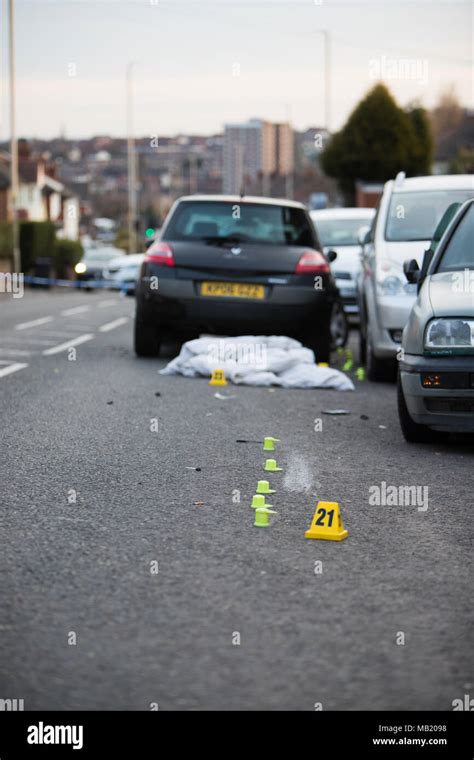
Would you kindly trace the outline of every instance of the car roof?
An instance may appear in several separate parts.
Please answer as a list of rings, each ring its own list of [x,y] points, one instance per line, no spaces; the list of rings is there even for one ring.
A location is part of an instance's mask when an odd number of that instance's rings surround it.
[[[182,196],[176,200],[179,202],[200,201],[225,202],[237,204],[244,204],[248,203],[266,205],[288,206],[296,208],[306,209],[306,206],[302,203],[283,198],[272,198],[260,196],[236,195],[225,195],[221,194],[211,195],[196,194],[194,195]]]
[[[390,180],[389,182],[393,183],[393,190],[397,192],[404,192],[457,189],[472,189],[474,193],[474,174],[460,174],[458,175],[436,175],[406,178],[399,180]]]
[[[348,207],[346,208],[338,208],[311,210],[310,213],[311,217],[316,220],[321,219],[321,220],[328,219],[338,219],[365,218],[375,216],[375,209],[370,207]]]
[[[125,254],[120,255],[113,259],[109,262],[110,266],[124,266],[136,264],[141,263],[145,256],[145,254]]]
[[[118,248],[106,248],[105,246],[102,248],[87,248],[84,252],[84,258],[91,259],[100,258],[98,259],[104,258],[104,254],[111,257],[116,255],[117,257],[121,255]]]

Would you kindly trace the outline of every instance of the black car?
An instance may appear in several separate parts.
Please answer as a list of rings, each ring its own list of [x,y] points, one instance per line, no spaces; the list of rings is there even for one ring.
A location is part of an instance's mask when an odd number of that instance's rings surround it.
[[[338,293],[329,265],[334,255],[323,255],[316,231],[305,207],[296,202],[258,197],[192,195],[179,199],[170,211],[159,237],[148,250],[141,268],[136,294],[135,351],[140,356],[158,355],[161,341],[169,337],[192,338],[203,332],[228,335],[251,334],[282,334],[297,338],[314,350],[318,362],[328,362],[331,344],[331,322],[339,322],[342,309]]]

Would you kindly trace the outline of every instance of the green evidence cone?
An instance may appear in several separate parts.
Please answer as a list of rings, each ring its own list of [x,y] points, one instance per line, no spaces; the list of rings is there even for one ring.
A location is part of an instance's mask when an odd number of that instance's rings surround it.
[[[275,450],[275,446],[274,444],[280,440],[272,437],[265,437],[264,440],[263,450],[266,451],[273,451]]]
[[[345,358],[346,360],[342,368],[345,372],[352,370],[353,366],[353,355],[351,350],[346,348],[345,353]]]
[[[269,527],[269,514],[277,514],[277,512],[269,509],[266,505],[265,507],[258,507],[255,511],[255,519],[254,526],[259,527]]]
[[[267,459],[263,468],[267,471],[272,472],[276,472],[281,471],[284,469],[282,468],[277,466],[277,463],[275,459]]]
[[[266,503],[265,499],[265,495],[261,494],[257,494],[253,496],[252,500],[251,507],[255,509],[262,507],[271,507],[274,505],[268,504]]]
[[[270,488],[269,481],[265,480],[259,480],[257,485],[256,494],[271,494],[276,492],[275,490]]]

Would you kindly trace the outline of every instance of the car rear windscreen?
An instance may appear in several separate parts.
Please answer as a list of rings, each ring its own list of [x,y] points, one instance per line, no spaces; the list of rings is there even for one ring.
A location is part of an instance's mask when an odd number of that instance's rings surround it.
[[[372,220],[371,216],[366,218],[329,219],[315,218],[313,221],[317,228],[318,234],[323,246],[327,247],[348,246],[355,246],[359,245],[359,232],[365,227],[370,227]]]
[[[311,247],[315,245],[314,235],[306,214],[302,209],[283,205],[211,201],[184,201],[179,203],[163,235],[163,240],[176,241],[207,241],[216,242],[228,240],[232,242],[247,242],[265,244],[307,246]]]
[[[431,240],[437,225],[448,206],[454,202],[463,202],[474,196],[474,189],[467,189],[405,192],[394,192],[391,198],[386,227],[385,237],[386,241],[404,241]]]

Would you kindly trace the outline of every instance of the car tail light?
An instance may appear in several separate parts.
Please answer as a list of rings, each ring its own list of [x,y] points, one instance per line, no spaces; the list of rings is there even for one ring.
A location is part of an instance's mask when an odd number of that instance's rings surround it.
[[[166,266],[173,267],[175,266],[175,262],[172,249],[167,243],[157,241],[150,246],[146,253],[145,258],[146,261]]]
[[[306,250],[301,256],[296,266],[295,271],[296,274],[329,274],[330,270],[329,263],[321,252],[314,250]]]

